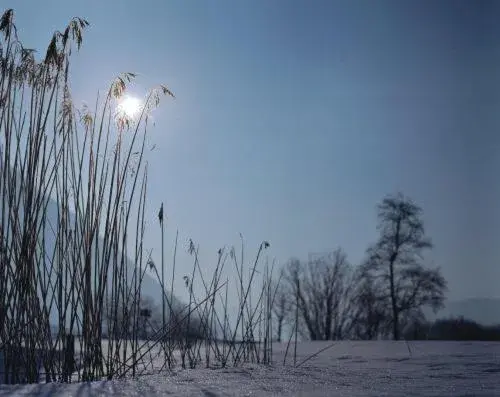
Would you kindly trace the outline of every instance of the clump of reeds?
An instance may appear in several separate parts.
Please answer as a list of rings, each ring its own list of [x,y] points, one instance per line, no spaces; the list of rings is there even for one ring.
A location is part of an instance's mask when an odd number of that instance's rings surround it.
[[[178,365],[184,368],[195,368],[201,365],[208,367],[218,367],[235,366],[250,362],[270,364],[272,359],[271,310],[275,289],[271,282],[272,268],[266,265],[261,286],[257,282],[257,268],[264,250],[269,247],[269,242],[264,242],[260,245],[256,257],[252,263],[248,280],[244,283],[243,272],[243,255],[239,262],[233,247],[230,251],[219,249],[215,269],[209,280],[203,272],[198,254],[198,250],[193,241],[189,239],[187,251],[193,260],[191,274],[183,276],[188,295],[188,301],[184,307],[173,308],[173,282],[169,296],[164,288],[161,275],[155,264],[149,263],[158,281],[163,287],[163,303],[168,313],[165,332],[162,333],[164,339],[158,342],[161,347],[164,361],[161,369]],[[227,300],[230,283],[228,279],[223,276],[226,269],[236,275],[236,293],[239,299],[237,311],[231,316]],[[161,330],[161,324],[149,323],[153,334]],[[257,302],[252,307],[251,298],[252,292],[257,294]],[[175,277],[175,253],[172,269],[172,281]],[[177,237],[174,251],[177,252]],[[233,266],[227,266],[231,261]]]
[[[157,106],[161,95],[174,95],[163,85],[149,93],[137,118],[131,119],[115,110],[135,74],[127,73],[117,77],[103,97],[98,97],[94,109],[85,108],[77,112],[72,102],[69,81],[71,53],[82,45],[82,34],[88,24],[84,19],[74,18],[63,32],[55,32],[42,61],[37,61],[32,50],[24,48],[18,37],[12,10],[6,10],[0,21],[0,349],[5,363],[1,376],[4,383],[94,380],[140,374],[157,369],[154,364],[163,361],[162,368],[175,366],[179,361],[182,367],[239,365],[245,362],[272,363],[271,310],[274,293],[271,285],[272,271],[267,264],[262,276],[262,285],[257,287],[257,301],[252,304],[252,291],[257,284],[258,264],[269,243],[263,241],[251,266],[248,280],[244,275],[243,246],[240,260],[233,249],[219,251],[215,272],[209,280],[203,275],[196,246],[190,241],[188,251],[193,259],[192,273],[184,279],[189,292],[189,301],[184,308],[174,307],[175,252],[172,266],[171,287],[168,293],[163,252],[160,273],[144,246],[147,169],[145,149],[149,113]],[[154,324],[141,304],[141,283],[148,268],[156,274],[162,289],[162,322]],[[230,260],[235,273],[239,299],[238,309],[232,325],[228,309],[228,279],[223,280],[223,269]],[[151,330],[149,338],[141,341],[140,332],[146,322]]]
[[[244,270],[243,246],[241,259],[239,262],[233,247],[228,253],[223,249],[219,250],[216,268],[209,282],[205,279],[199,262],[198,251],[190,239],[188,252],[193,256],[193,268],[190,276],[185,276],[186,286],[189,292],[189,303],[187,307],[187,330],[192,328],[192,320],[198,327],[193,334],[203,336],[193,339],[187,331],[179,344],[182,368],[195,368],[199,363],[204,363],[206,367],[212,366],[235,366],[248,362],[270,364],[272,356],[271,319],[272,300],[274,296],[274,290],[271,283],[272,271],[266,265],[260,289],[257,283],[257,268],[263,252],[269,245],[268,241],[261,242],[256,257],[251,265],[248,281],[244,281]],[[233,265],[232,271],[236,274],[237,293],[239,300],[237,312],[234,317],[230,319],[227,299],[229,283],[227,278],[223,284],[222,276],[229,258]],[[205,299],[202,305],[198,304],[202,298],[197,297],[193,288],[193,284],[196,277],[200,279],[202,297],[210,296],[210,299]],[[252,294],[256,289],[257,295],[257,301],[252,305],[251,298]],[[170,356],[175,347],[170,345]],[[194,304],[197,310],[191,309]],[[222,291],[217,293],[222,287]],[[221,337],[216,336],[221,333]]]
[[[124,362],[129,348],[136,355],[138,347],[136,335],[138,317],[139,273],[127,274],[127,255],[132,254],[135,269],[139,269],[143,259],[144,212],[147,182],[144,154],[148,113],[157,105],[161,94],[173,95],[166,87],[153,90],[145,100],[141,113],[135,121],[116,113],[116,106],[134,75],[127,72],[116,79],[104,97],[97,99],[94,112],[87,109],[77,113],[72,102],[69,83],[71,51],[81,47],[82,33],[89,23],[79,18],[73,19],[63,32],[55,32],[43,60],[37,61],[32,50],[24,48],[18,37],[12,10],[6,10],[0,21],[0,194],[0,350],[5,358],[4,382],[37,381],[40,369],[34,364],[41,361],[47,381],[69,379],[76,370],[79,379],[87,380],[119,374],[125,370]],[[120,311],[124,322],[108,321],[106,325],[109,342],[107,356],[103,355],[101,342],[104,319],[117,319]],[[81,348],[79,358],[71,357],[75,339]],[[132,232],[135,236],[132,253],[127,249]],[[58,318],[57,330],[52,328],[50,318]]]

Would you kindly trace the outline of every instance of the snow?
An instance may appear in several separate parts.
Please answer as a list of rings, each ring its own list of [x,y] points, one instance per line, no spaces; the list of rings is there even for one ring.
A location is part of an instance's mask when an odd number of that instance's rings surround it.
[[[338,343],[298,367],[293,367],[293,345],[288,353],[287,364],[283,366],[286,344],[273,344],[273,367],[250,364],[237,368],[215,369],[177,369],[130,379],[68,384],[0,385],[0,396],[124,396],[158,396],[162,395],[189,396],[371,396],[500,396],[500,343],[464,342],[403,342],[378,341],[374,342],[358,341]],[[302,342],[297,347],[297,364],[311,355],[328,346],[329,342]]]

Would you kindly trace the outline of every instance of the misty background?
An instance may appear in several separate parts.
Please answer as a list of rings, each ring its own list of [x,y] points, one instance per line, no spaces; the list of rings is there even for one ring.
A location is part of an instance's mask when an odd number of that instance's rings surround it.
[[[19,35],[27,47],[46,48],[54,29],[62,29],[73,15],[86,18],[90,23],[81,53],[74,56],[72,86],[75,104],[86,102],[92,107],[97,90],[104,90],[119,70],[140,74],[135,94],[142,95],[154,83],[165,83],[176,95],[176,101],[166,101],[154,115],[156,124],[149,141],[156,148],[148,154],[149,185],[145,244],[158,264],[161,241],[156,213],[163,201],[166,215],[166,257],[172,257],[175,232],[179,228],[178,268],[189,273],[191,260],[186,252],[189,237],[199,245],[201,262],[209,275],[215,267],[218,249],[225,245],[239,244],[239,232],[244,236],[247,261],[251,261],[263,239],[271,242],[270,259],[282,264],[293,256],[306,259],[309,253],[323,253],[341,245],[354,265],[364,260],[366,247],[377,239],[375,206],[385,194],[401,190],[423,207],[426,230],[436,246],[426,257],[429,266],[440,266],[448,284],[450,302],[475,298],[500,298],[498,290],[500,248],[495,244],[500,230],[499,148],[500,60],[499,4],[495,2],[433,1],[335,2],[256,1],[236,4],[228,1],[187,3],[179,1],[66,2],[53,0],[40,3],[25,0],[5,3],[16,10],[16,19],[23,28]],[[175,293],[182,298],[182,270],[178,270]]]

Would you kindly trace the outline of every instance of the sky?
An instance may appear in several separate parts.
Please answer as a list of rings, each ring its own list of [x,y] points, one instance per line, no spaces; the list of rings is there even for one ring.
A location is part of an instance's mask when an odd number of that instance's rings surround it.
[[[264,1],[108,1],[6,0],[2,8],[14,8],[20,37],[25,46],[39,49],[42,57],[54,30],[62,30],[74,15],[87,19],[91,26],[85,33],[82,50],[74,58],[71,80],[74,102],[94,103],[97,91],[102,90],[121,72],[138,72],[137,95],[156,83],[166,84],[175,94],[177,99],[164,101],[155,115],[156,126],[150,134],[157,149],[149,153],[148,227],[146,242],[158,260],[161,240],[156,215],[163,201],[167,218],[167,256],[171,253],[176,229],[184,253],[190,237],[199,245],[201,261],[208,271],[216,262],[218,248],[238,243],[242,232],[249,263],[262,240],[270,241],[269,257],[282,264],[292,257],[307,258],[309,252],[323,253],[342,246],[353,265],[362,262],[367,247],[377,239],[376,206],[387,194],[402,191],[423,208],[426,229],[436,248],[425,258],[429,266],[440,266],[449,284],[448,298],[500,297],[500,244],[495,244],[500,232],[500,148],[498,108],[500,104],[500,3],[492,1]],[[186,255],[178,260],[181,268],[188,265]]]

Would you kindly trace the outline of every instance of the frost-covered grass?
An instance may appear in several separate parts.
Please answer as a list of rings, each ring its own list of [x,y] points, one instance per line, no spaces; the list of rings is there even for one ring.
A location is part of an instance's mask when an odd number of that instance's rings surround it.
[[[180,350],[182,368],[198,366],[203,361],[202,348],[214,353],[215,362],[229,367],[248,360],[240,345],[222,346],[216,340],[243,340],[250,344],[259,337],[264,350],[254,351],[255,362],[267,362],[272,332],[271,313],[273,292],[271,285],[273,265],[266,264],[264,271],[256,270],[269,244],[263,240],[248,270],[243,251],[237,257],[234,249],[219,248],[215,272],[211,275],[204,274],[198,256],[198,248],[190,238],[188,252],[193,259],[191,270],[182,276],[189,295],[185,307],[174,308],[174,290],[177,237],[172,261],[165,262],[163,208],[158,217],[162,235],[161,263],[155,264],[144,240],[145,229],[154,223],[146,219],[148,130],[151,113],[159,104],[161,96],[175,97],[164,84],[154,88],[146,95],[138,116],[130,117],[117,111],[135,74],[123,73],[115,79],[105,93],[97,96],[94,106],[77,109],[71,99],[70,80],[71,54],[81,46],[83,32],[89,23],[81,18],[73,18],[63,31],[54,33],[43,60],[36,59],[34,51],[25,48],[19,39],[12,8],[0,15],[0,159],[0,356],[0,383],[39,383],[43,376],[48,383],[56,381],[115,379],[147,372],[149,362],[152,370],[161,343],[163,367],[173,368],[171,356],[176,350]],[[143,300],[146,287],[143,283],[147,270],[156,274],[161,292],[161,321],[155,321],[152,310]],[[229,309],[235,302],[228,302],[228,286],[237,283],[237,311],[233,316]],[[146,327],[153,342],[138,341]],[[263,275],[263,285],[258,284],[257,273]],[[210,366],[210,354],[204,357],[206,367]],[[102,340],[104,333],[110,338],[104,347]],[[223,273],[227,261],[230,274]],[[172,279],[164,279],[166,270]]]
[[[283,359],[286,348],[285,344],[275,343],[273,347],[273,366],[247,364],[234,368],[214,369],[180,369],[132,379],[66,384],[22,385],[0,386],[0,396],[101,396],[105,395],[130,396],[170,395],[183,396],[301,396],[498,396],[500,388],[500,343],[464,342],[410,342],[409,347],[403,342],[369,342],[339,342],[300,366],[302,361],[329,345],[329,342],[300,342],[297,349],[297,367],[293,367],[290,360],[283,366]]]

